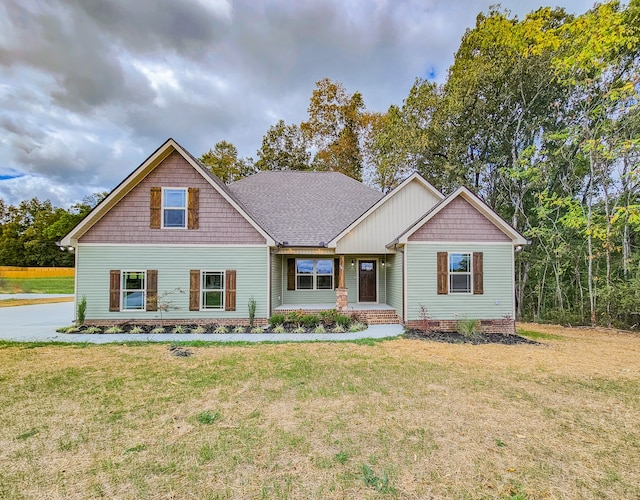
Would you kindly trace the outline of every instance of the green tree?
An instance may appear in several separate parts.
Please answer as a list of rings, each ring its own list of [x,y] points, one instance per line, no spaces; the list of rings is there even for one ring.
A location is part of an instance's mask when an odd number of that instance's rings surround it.
[[[214,148],[205,153],[200,157],[200,161],[215,175],[224,183],[227,184],[248,176],[256,172],[253,162],[250,158],[240,158],[236,147],[230,142],[223,140],[215,144]]]
[[[271,126],[263,138],[261,147],[257,152],[258,159],[255,164],[258,170],[310,170],[310,164],[311,154],[308,147],[308,141],[297,124],[287,125],[283,120],[279,120],[275,125]]]

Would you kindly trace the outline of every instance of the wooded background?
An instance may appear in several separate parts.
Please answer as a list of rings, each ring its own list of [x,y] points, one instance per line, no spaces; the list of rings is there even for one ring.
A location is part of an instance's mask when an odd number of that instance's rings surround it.
[[[475,27],[466,31],[444,85],[417,78],[403,104],[391,105],[385,113],[368,111],[360,92],[349,93],[341,83],[324,78],[311,93],[307,120],[299,124],[276,123],[265,133],[256,159],[239,157],[235,145],[223,139],[201,157],[201,161],[226,183],[262,170],[330,170],[342,172],[386,192],[415,170],[446,194],[464,183],[532,242],[516,255],[517,318],[575,324],[597,324],[636,327],[640,321],[640,283],[638,233],[640,229],[639,170],[640,137],[639,96],[640,0],[606,2],[579,16],[568,15],[563,9],[542,8],[519,20],[498,7],[478,15]],[[58,249],[54,244],[105,195],[101,193],[66,210],[35,199],[7,207],[0,199],[0,265],[39,266],[73,265],[73,256]]]

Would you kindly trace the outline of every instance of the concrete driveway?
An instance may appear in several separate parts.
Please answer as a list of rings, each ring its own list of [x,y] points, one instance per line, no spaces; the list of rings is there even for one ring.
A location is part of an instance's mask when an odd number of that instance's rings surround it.
[[[340,334],[187,334],[73,334],[56,333],[56,328],[71,325],[74,317],[75,302],[63,302],[63,303],[45,304],[0,308],[0,340],[31,342],[78,342],[107,343],[129,341],[149,341],[158,342],[195,340],[217,342],[312,341],[339,341],[372,338],[384,338],[397,336],[403,332],[403,325],[372,325],[365,331]]]

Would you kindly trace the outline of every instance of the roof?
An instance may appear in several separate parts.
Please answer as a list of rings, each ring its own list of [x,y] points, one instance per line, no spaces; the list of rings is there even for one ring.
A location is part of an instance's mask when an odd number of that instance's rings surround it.
[[[232,194],[228,189],[215,175],[211,174],[203,164],[173,139],[169,138],[139,166],[117,186],[81,221],[59,242],[63,246],[76,245],[78,239],[96,223],[116,204],[169,155],[172,151],[176,151],[184,157],[211,185],[215,189],[266,239],[268,244],[274,243],[269,235],[251,216],[246,209]]]
[[[383,197],[382,193],[338,172],[268,171],[264,171],[235,182],[227,186],[232,195],[242,204],[259,225],[265,229],[277,242],[286,246],[324,246]]]
[[[527,239],[512,227],[468,188],[461,186],[448,196],[442,200],[424,215],[402,233],[392,242],[388,246],[399,243],[406,244],[410,236],[426,223],[439,213],[457,197],[462,197],[506,235],[511,239],[514,245],[525,245],[529,243]]]

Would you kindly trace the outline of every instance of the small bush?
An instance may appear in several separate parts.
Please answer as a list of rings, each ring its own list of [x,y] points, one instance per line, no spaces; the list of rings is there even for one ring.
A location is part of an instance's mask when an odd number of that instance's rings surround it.
[[[321,333],[326,333],[326,331],[325,327],[321,324],[315,327],[314,333],[318,333],[323,334]]]
[[[251,296],[248,302],[249,324],[250,328],[253,328],[256,309],[256,302],[255,297]]]
[[[319,323],[320,319],[318,315],[304,315],[301,319],[304,326],[308,328],[312,328],[316,327]]]
[[[273,328],[278,325],[281,325],[285,323],[286,318],[284,314],[273,314],[269,319],[269,325]]]
[[[298,324],[302,323],[303,319],[304,315],[305,316],[301,309],[296,311],[293,311],[287,314],[285,322],[287,323]]]
[[[131,334],[139,334],[144,333],[144,329],[139,326],[135,325],[129,332]]]
[[[357,332],[365,330],[368,327],[364,324],[356,321],[350,325],[349,330],[351,332]]]
[[[272,328],[273,333],[286,333],[286,331],[283,325],[281,324],[279,324]]]
[[[259,326],[258,326],[251,328],[251,333],[255,334],[259,334],[264,332],[263,328]]]
[[[331,309],[333,310],[324,310],[319,313],[320,318],[324,323],[327,326],[331,326],[335,324],[336,322],[336,317],[338,313],[336,309]]]
[[[306,333],[306,329],[300,324],[298,324],[296,328],[292,331],[295,333]]]
[[[152,335],[153,334],[164,334],[165,332],[165,328],[161,327],[157,327],[151,330]]]
[[[81,330],[76,326],[71,326],[66,328],[65,333],[77,333]]]
[[[105,331],[106,334],[114,334],[123,333],[124,330],[121,327],[117,326],[114,326],[110,327],[106,330]]]
[[[225,326],[219,326],[214,329],[214,333],[217,334],[225,334],[229,333],[229,329]]]
[[[82,298],[78,304],[77,309],[77,324],[79,325],[83,325],[85,321],[86,310],[87,304],[86,296],[84,295],[83,294]]]
[[[458,332],[466,337],[472,337],[477,333],[479,325],[479,321],[475,319],[464,318],[457,321],[457,328]]]
[[[181,325],[177,325],[173,328],[172,333],[177,334],[182,334],[187,333],[187,329],[185,326]]]
[[[346,331],[345,327],[339,324],[336,324],[332,330],[333,333],[343,333]]]
[[[196,334],[203,334],[207,332],[206,328],[201,325],[199,325],[195,328],[191,329],[191,333]]]
[[[102,333],[102,329],[96,326],[91,326],[87,328],[86,327],[85,333],[92,334],[98,334]]]
[[[345,330],[349,328],[351,323],[351,318],[348,316],[341,314],[336,314],[335,317],[335,323],[338,325],[342,326]]]
[[[240,334],[245,333],[245,327],[241,326],[237,326],[233,328],[233,333]]]

